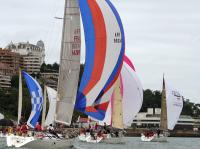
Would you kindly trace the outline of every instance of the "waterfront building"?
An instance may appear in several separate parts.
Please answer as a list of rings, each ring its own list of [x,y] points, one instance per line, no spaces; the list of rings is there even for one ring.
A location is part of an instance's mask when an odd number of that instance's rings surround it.
[[[6,49],[8,49],[13,52],[20,54],[22,59],[21,61],[21,65],[22,69],[26,71],[30,74],[38,74],[40,72],[40,68],[43,63],[44,63],[45,57],[45,47],[43,41],[39,40],[36,45],[32,44],[28,42],[23,42],[15,43],[11,42],[10,44],[6,46]]]
[[[142,112],[138,113],[134,121],[133,122],[133,126],[137,127],[138,128],[159,128],[160,123],[160,119],[161,109],[159,108],[154,108],[156,109],[150,108],[149,109],[148,107],[147,112]],[[195,119],[190,116],[185,115],[181,115],[174,129],[177,130],[190,130],[199,129],[200,127],[200,119]]]
[[[4,63],[1,63],[0,61],[0,88],[6,89],[4,88],[10,88],[11,86],[11,77],[13,74],[13,69],[8,65]]]
[[[3,63],[10,67],[13,71],[13,75],[12,73],[11,76],[18,73],[18,70],[20,66],[21,60],[21,56],[17,53],[12,52],[6,49],[4,49],[0,48],[0,63]]]

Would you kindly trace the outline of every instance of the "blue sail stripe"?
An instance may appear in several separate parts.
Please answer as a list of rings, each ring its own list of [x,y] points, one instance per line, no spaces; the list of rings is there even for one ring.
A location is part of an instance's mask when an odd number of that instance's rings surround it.
[[[84,70],[81,82],[79,89],[80,92],[83,92],[84,89],[87,85],[91,77],[93,65],[94,65],[95,43],[95,34],[94,25],[92,19],[92,15],[89,6],[87,2],[87,0],[79,0],[79,4],[82,18],[83,22],[82,20],[83,23],[85,35],[86,51],[86,55],[85,60],[86,58]]]
[[[83,93],[84,90],[91,78],[93,68],[94,64],[95,44],[95,33],[94,26],[92,18],[92,16],[87,0],[79,0],[79,5],[81,13],[83,25],[84,27],[85,36],[86,50],[85,63],[84,70],[81,81],[78,91],[77,96],[75,107],[75,109],[82,111],[84,111],[84,109],[86,105],[86,99],[84,94]]]

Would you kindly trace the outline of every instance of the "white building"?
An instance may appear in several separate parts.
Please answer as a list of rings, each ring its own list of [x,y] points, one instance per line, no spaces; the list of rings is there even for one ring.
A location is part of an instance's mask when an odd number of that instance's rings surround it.
[[[12,42],[5,48],[7,49],[13,51],[11,52],[19,53],[22,57],[21,67],[26,71],[31,74],[34,73],[39,73],[40,71],[40,66],[44,63],[45,57],[45,47],[43,41],[39,40],[36,45],[32,44],[28,43],[30,42],[26,42],[12,43]]]
[[[158,128],[160,124],[160,119],[161,109],[159,108],[154,108],[156,109],[150,108],[149,109],[148,107],[147,112],[141,112],[137,114],[135,119],[132,124],[139,128]],[[179,119],[177,125],[176,123],[175,129],[190,129],[199,128],[200,126],[200,121],[199,119],[195,119],[190,116],[182,115],[181,115]]]

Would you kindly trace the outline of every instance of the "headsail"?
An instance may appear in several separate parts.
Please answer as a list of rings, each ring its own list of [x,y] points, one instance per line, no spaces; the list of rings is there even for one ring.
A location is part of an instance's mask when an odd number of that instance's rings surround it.
[[[123,86],[123,117],[124,127],[132,126],[131,125],[135,117],[140,110],[142,106],[143,100],[143,88],[139,78],[137,74],[134,66],[130,59],[126,56],[124,56],[124,61],[121,73],[122,83],[121,83]]]
[[[135,68],[133,64],[130,59],[126,56],[124,56],[124,60],[122,70],[120,76],[120,92],[122,96],[122,107],[123,107],[122,111],[123,123],[123,127],[126,127],[131,126],[132,122],[136,115],[138,113],[142,106],[143,100],[143,89],[140,81],[136,73]],[[109,107],[106,112],[106,115],[103,121],[100,122],[100,124],[103,124],[104,122],[108,125],[113,125],[113,122],[116,116],[113,117],[113,110],[120,110],[116,108],[113,107],[116,106],[112,104],[115,99],[115,96],[112,96],[111,101],[109,105]],[[120,114],[118,114],[119,116],[117,117],[120,117]],[[115,125],[114,123],[114,127],[116,127]]]
[[[49,126],[49,125],[54,123],[55,119],[56,105],[56,103],[57,91],[56,91],[53,89],[49,87],[45,87],[47,88],[47,92],[49,103],[49,108],[47,116],[45,122],[45,126]]]
[[[167,118],[168,128],[169,130],[173,130],[178,120],[182,110],[183,106],[183,97],[178,91],[173,89],[165,83],[166,89],[166,96],[167,112]]]
[[[85,67],[80,86],[78,92],[76,103],[76,109],[90,116],[99,120],[103,120],[113,91],[109,91],[117,79],[121,70],[125,48],[125,43],[124,32],[121,20],[116,10],[109,0],[79,0],[79,4],[81,12],[84,27],[86,47],[86,54]],[[108,97],[103,101],[101,99],[103,95]],[[101,104],[97,103],[101,102]]]
[[[81,45],[80,28],[80,15],[78,3],[78,0],[66,0],[65,5],[65,11],[63,25],[62,44],[60,56],[60,66],[58,82],[58,93],[55,119],[56,117],[56,122],[63,123],[69,125],[71,124],[71,120],[74,108],[76,97],[78,83],[80,66],[80,49]]]
[[[22,73],[24,77],[29,90],[30,96],[31,96],[32,110],[30,116],[28,120],[27,125],[33,128],[35,127],[36,123],[37,123],[41,113],[42,109],[43,99],[42,90],[40,86],[36,80],[32,78],[29,74],[23,71]]]

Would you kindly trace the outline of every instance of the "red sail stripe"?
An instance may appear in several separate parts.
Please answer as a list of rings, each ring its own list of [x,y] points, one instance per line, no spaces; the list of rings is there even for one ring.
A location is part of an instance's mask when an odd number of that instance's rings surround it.
[[[103,15],[96,1],[92,0],[88,0],[88,4],[90,8],[92,14],[93,24],[94,22],[95,36],[95,49],[94,56],[95,54],[94,61],[94,65],[92,69],[93,69],[90,80],[88,83],[88,84],[84,90],[84,95],[86,95],[96,84],[100,79],[102,74],[103,69],[105,61],[106,51],[106,28],[104,20]]]

